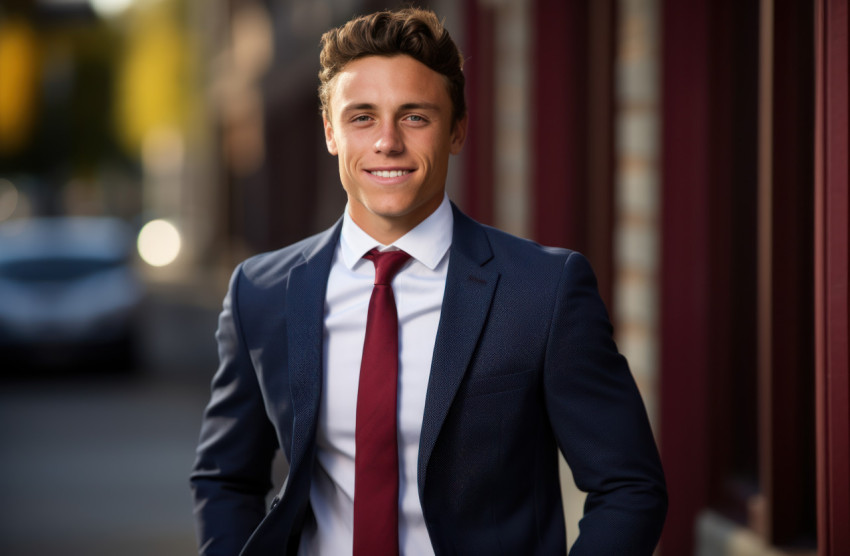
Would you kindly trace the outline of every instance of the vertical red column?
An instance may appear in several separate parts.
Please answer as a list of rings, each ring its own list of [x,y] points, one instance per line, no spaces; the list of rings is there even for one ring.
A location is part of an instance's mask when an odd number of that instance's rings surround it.
[[[847,3],[842,0],[818,0],[817,5],[816,39],[817,55],[815,194],[815,338],[816,372],[818,530],[818,554],[824,556],[850,553],[850,473],[850,379],[848,375],[850,335],[850,298],[847,293],[850,276],[850,231],[848,225],[850,206],[848,159],[850,148],[848,141],[848,35],[850,20]]]
[[[602,296],[611,309],[613,264],[612,249],[613,238],[614,124],[614,67],[616,6],[614,0],[589,0],[565,2],[561,0],[536,0],[533,4],[532,69],[532,123],[531,176],[533,190],[532,213],[533,238],[543,244],[569,247],[584,252],[594,266]]]
[[[587,84],[586,80],[587,10],[584,1],[566,2],[555,0],[537,0],[534,4],[533,21],[534,29],[532,55],[534,89],[531,121],[534,127],[532,152],[533,214],[532,218],[534,238],[544,244],[566,246],[581,250],[585,242],[586,197],[585,193],[586,171],[586,128]]]
[[[494,154],[494,49],[495,17],[494,8],[482,5],[476,0],[467,0],[465,4],[466,44],[464,49],[469,129],[464,151],[464,183],[460,202],[470,217],[487,224],[493,224]]]
[[[662,3],[662,153],[661,157],[662,197],[661,312],[660,318],[661,346],[660,362],[661,366],[661,452],[668,483],[670,507],[661,546],[665,554],[689,554],[693,552],[695,519],[698,513],[708,502],[708,470],[709,452],[707,396],[711,355],[709,342],[710,286],[710,222],[707,208],[710,203],[710,129],[709,0],[683,2],[668,0]]]

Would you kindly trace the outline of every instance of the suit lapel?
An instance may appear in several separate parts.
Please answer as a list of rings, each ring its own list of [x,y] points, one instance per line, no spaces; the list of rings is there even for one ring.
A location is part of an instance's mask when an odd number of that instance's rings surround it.
[[[286,294],[286,311],[288,354],[288,367],[294,419],[292,449],[290,464],[293,469],[300,464],[307,448],[313,446],[321,394],[322,381],[323,325],[324,304],[329,273],[341,227],[341,220],[335,226],[322,235],[316,243],[304,252],[304,261],[291,269]]]
[[[418,464],[418,485],[421,498],[426,475],[427,464],[440,431],[469,364],[488,314],[500,273],[484,267],[493,255],[483,227],[467,217],[453,205],[454,225],[452,246],[440,321],[436,338],[423,419]],[[304,260],[291,269],[286,292],[286,312],[289,374],[294,418],[292,450],[290,456],[291,469],[301,464],[314,448],[322,385],[323,318],[328,276],[341,229],[340,221],[304,252]]]
[[[499,277],[499,273],[484,266],[493,256],[484,228],[467,217],[452,204],[454,212],[454,229],[446,285],[436,340],[427,393],[421,434],[418,464],[418,485],[421,500],[423,494],[427,465],[440,431],[471,359],[488,314]]]

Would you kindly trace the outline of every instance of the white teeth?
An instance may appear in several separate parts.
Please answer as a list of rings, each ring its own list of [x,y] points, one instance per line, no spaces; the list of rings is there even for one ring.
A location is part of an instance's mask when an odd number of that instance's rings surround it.
[[[370,173],[375,176],[385,178],[393,178],[408,174],[410,172],[407,170],[400,170],[398,171],[371,171]]]

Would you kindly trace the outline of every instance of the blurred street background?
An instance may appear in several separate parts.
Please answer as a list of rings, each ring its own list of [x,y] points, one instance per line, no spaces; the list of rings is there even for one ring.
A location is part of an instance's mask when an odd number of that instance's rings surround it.
[[[136,362],[137,368],[102,366],[93,369],[62,365],[36,368],[4,366],[0,389],[0,517],[0,555],[151,555],[192,554],[196,550],[187,477],[193,461],[201,413],[207,397],[209,379],[216,362],[213,336],[217,316],[216,301],[189,291],[163,288],[152,292],[141,318],[140,344],[145,355]]]
[[[201,415],[216,362],[214,334],[227,268],[221,238],[228,234],[203,198],[217,195],[215,186],[205,186],[198,175],[213,159],[200,145],[208,142],[201,48],[197,22],[189,2],[0,1],[0,447],[0,555],[153,555],[190,554],[196,552],[188,482]]]

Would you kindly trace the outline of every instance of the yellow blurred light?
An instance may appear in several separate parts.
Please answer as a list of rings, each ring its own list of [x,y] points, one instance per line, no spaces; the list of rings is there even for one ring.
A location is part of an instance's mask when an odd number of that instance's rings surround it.
[[[138,252],[142,259],[151,266],[160,267],[170,264],[178,257],[181,247],[181,240],[180,233],[174,225],[166,220],[158,219],[149,222],[143,226],[138,236],[137,243]]]
[[[4,21],[0,18],[0,84],[0,149],[0,153],[16,152],[24,147],[29,137],[34,118],[39,57],[37,38],[35,32],[30,24],[22,19],[11,18]]]
[[[116,84],[117,100],[115,110],[121,140],[130,153],[139,153],[145,138],[150,131],[160,128],[171,128],[182,129],[187,117],[190,100],[186,37],[178,23],[173,18],[167,2],[145,3],[146,9],[137,11],[130,23],[126,37],[126,48],[123,53]]]

